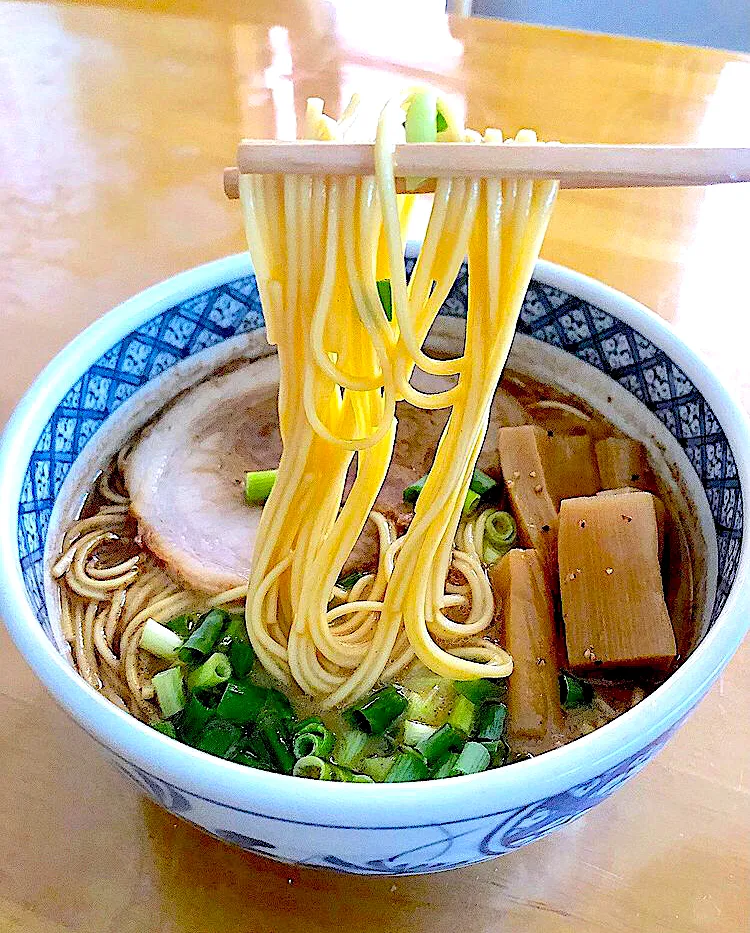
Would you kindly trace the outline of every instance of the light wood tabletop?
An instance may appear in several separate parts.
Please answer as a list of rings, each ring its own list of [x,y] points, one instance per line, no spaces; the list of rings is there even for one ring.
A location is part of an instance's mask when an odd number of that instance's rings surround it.
[[[244,248],[238,208],[222,192],[222,167],[232,163],[240,136],[293,136],[307,96],[323,96],[335,112],[354,89],[383,95],[415,78],[465,99],[470,126],[534,127],[542,138],[572,142],[750,144],[750,58],[721,52],[439,15],[440,0],[323,3],[313,0],[80,2],[70,3],[0,3],[0,424],[43,364],[78,331],[121,300],[174,272]],[[694,716],[645,772],[584,818],[534,845],[475,868],[430,877],[369,879],[284,867],[221,844],[149,803],[101,760],[94,746],[45,694],[2,630],[0,643],[0,930],[51,933],[67,931],[329,931],[554,931],[644,933],[748,930],[750,920],[750,643],[745,644]],[[707,189],[563,191],[542,254],[626,291],[665,317],[749,399],[747,274],[750,185]]]

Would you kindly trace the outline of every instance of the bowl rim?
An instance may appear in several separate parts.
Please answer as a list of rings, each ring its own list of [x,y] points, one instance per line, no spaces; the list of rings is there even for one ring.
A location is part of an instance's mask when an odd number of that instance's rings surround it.
[[[460,822],[491,816],[508,808],[541,800],[598,776],[658,741],[692,709],[728,662],[750,626],[750,535],[743,536],[736,578],[723,609],[695,651],[653,694],[606,726],[563,747],[511,766],[446,781],[388,785],[330,784],[257,771],[213,757],[167,738],[107,701],[75,672],[46,636],[27,597],[17,546],[18,505],[29,458],[47,421],[70,387],[104,352],[149,319],[199,293],[253,273],[247,253],[241,253],[189,269],[140,292],[93,322],[54,357],[20,400],[0,439],[0,613],[20,653],[52,696],[100,746],[165,783],[205,801],[253,816],[316,827],[391,829]],[[676,335],[669,324],[636,300],[594,279],[551,262],[538,261],[532,279],[580,298],[636,329],[675,361],[710,404],[734,453],[741,492],[747,502],[750,495],[750,422],[742,407],[705,362]],[[304,819],[304,815],[326,817],[326,821]],[[413,255],[417,245],[409,243],[406,255]]]

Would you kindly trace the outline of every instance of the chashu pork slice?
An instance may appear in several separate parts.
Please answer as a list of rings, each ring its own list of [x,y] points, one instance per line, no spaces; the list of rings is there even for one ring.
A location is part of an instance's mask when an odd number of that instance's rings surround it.
[[[281,453],[277,408],[278,362],[276,355],[241,365],[222,375],[215,376],[183,393],[144,428],[126,462],[125,476],[142,543],[163,561],[169,573],[189,586],[212,595],[244,583],[248,579],[256,534],[262,509],[244,504],[244,476],[246,471],[277,468]],[[413,507],[403,502],[403,490],[429,471],[448,413],[445,409],[421,410],[402,402],[397,405],[398,432],[392,461],[374,508],[389,518],[398,534],[402,534],[412,519]],[[377,563],[379,543],[376,526],[368,521],[342,571],[373,569]],[[492,422],[498,425],[525,423],[530,419],[514,398],[499,388],[493,405]],[[421,375],[415,382],[422,391],[440,391],[450,384],[443,378]],[[497,456],[490,438],[478,465],[483,469],[496,467]],[[354,473],[352,467],[347,485],[349,489]]]
[[[244,472],[277,467],[281,452],[277,412],[278,360],[274,355],[211,378],[183,393],[144,428],[126,462],[125,476],[142,543],[163,561],[169,571],[187,585],[212,595],[246,582],[262,508],[248,506],[244,500]]]

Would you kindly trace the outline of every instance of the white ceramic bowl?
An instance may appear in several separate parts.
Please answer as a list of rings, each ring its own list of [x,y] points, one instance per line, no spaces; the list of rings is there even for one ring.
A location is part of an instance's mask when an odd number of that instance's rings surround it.
[[[743,533],[742,500],[750,487],[750,434],[745,416],[711,371],[657,316],[626,296],[574,272],[540,261],[518,327],[554,348],[564,370],[564,354],[592,363],[591,380],[632,394],[671,432],[696,487],[704,487],[704,517],[708,516],[706,579],[710,625],[698,648],[666,682],[639,705],[600,730],[540,757],[477,775],[431,783],[367,785],[316,782],[257,771],[215,758],[170,740],[116,708],[86,684],[58,651],[46,610],[44,544],[60,486],[73,465],[85,458],[90,438],[115,421],[120,407],[152,404],[155,377],[174,366],[202,365],[206,349],[232,339],[249,342],[263,321],[247,257],[241,254],[183,273],[132,298],[92,325],[53,360],[22,400],[4,432],[0,452],[0,610],[13,639],[43,684],[119,769],[164,807],[243,847],[281,860],[363,873],[429,872],[476,862],[519,847],[582,815],[645,765],[701,699],[739,645],[749,626],[748,545]],[[466,281],[462,275],[446,303],[445,314],[460,317],[466,302]]]

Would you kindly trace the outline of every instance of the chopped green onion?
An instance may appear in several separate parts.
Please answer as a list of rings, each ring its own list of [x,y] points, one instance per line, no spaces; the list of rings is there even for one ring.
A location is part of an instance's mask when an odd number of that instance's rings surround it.
[[[476,720],[476,705],[463,695],[459,694],[448,717],[448,723],[466,735],[471,735],[474,729]]]
[[[446,131],[448,128],[448,124],[446,119],[438,107],[436,115],[436,132],[438,133]]]
[[[282,773],[291,774],[295,763],[295,758],[291,750],[287,729],[284,719],[274,711],[266,708],[259,718],[257,727]]]
[[[448,751],[459,750],[466,741],[465,736],[451,725],[446,723],[430,736],[418,744],[417,749],[426,759],[428,766],[433,767]]]
[[[403,741],[406,746],[419,747],[420,743],[428,739],[437,731],[437,727],[410,720],[406,720],[404,724]]]
[[[350,782],[355,783],[375,783],[374,779],[369,775],[356,772],[351,772]]]
[[[166,670],[156,674],[152,678],[152,682],[162,714],[167,719],[174,715],[185,707],[186,701],[183,683],[183,675],[180,667],[172,667]]]
[[[384,279],[376,282],[377,291],[386,317],[389,322],[392,321],[392,293],[390,280]]]
[[[188,638],[190,632],[196,623],[197,617],[193,614],[181,614],[164,623],[166,627],[184,639]]]
[[[217,719],[212,719],[207,722],[197,739],[195,747],[203,751],[221,758],[227,758],[235,751],[238,743],[242,737],[242,728],[236,724]]]
[[[336,737],[325,725],[320,719],[306,721],[295,729],[293,735],[293,751],[297,759],[309,756],[328,757],[333,749]]]
[[[454,683],[446,679],[441,679],[426,692],[412,692],[408,694],[407,718],[430,725],[438,725],[445,716],[446,711],[450,708],[454,701],[456,695]]]
[[[230,757],[232,761],[246,766],[268,771],[275,771],[269,761],[260,759],[249,753],[240,750],[233,753]]]
[[[364,732],[354,729],[347,729],[336,741],[333,756],[334,760],[340,765],[351,768],[354,764],[361,757],[368,740],[368,735]]]
[[[496,489],[499,485],[497,481],[479,469],[474,469],[470,483],[470,489],[479,494],[479,496],[484,498],[492,491]]]
[[[276,468],[271,470],[253,471],[245,473],[245,500],[248,505],[261,505],[266,502],[276,481],[277,472]]]
[[[499,485],[496,481],[480,470],[474,470],[463,508],[463,515],[471,514],[477,508],[479,501]],[[403,492],[404,501],[412,503],[416,502],[423,488],[429,474],[427,474],[405,488]]]
[[[385,778],[385,783],[425,780],[428,776],[428,768],[425,758],[420,753],[413,749],[406,749],[399,754]]]
[[[432,771],[430,775],[431,779],[440,779],[452,776],[452,771],[460,755],[456,752],[448,753],[448,754],[438,762],[437,766]]]
[[[280,691],[275,688],[267,688],[266,695],[265,709],[273,713],[288,723],[296,719],[295,714],[288,697]]]
[[[589,683],[578,678],[566,672],[562,672],[559,677],[560,695],[560,700],[561,704],[564,709],[572,709],[584,706],[590,705],[593,699],[593,688]]]
[[[437,98],[435,92],[424,90],[413,94],[406,111],[405,120],[405,134],[406,142],[435,142],[437,137]],[[418,188],[425,179],[417,177],[406,177],[405,182],[405,191],[412,191]]]
[[[491,695],[497,691],[498,687],[496,681],[483,678],[470,680],[453,682],[456,692],[464,696],[476,705],[480,704]]]
[[[174,739],[177,738],[176,730],[174,725],[171,721],[163,720],[162,721],[158,721],[151,724],[155,730]]]
[[[407,705],[407,699],[391,684],[374,693],[370,696],[349,709],[347,713],[359,729],[370,734],[378,735],[383,733],[404,711]]]
[[[229,657],[233,673],[240,678],[246,677],[252,670],[255,660],[255,653],[251,645],[239,640],[233,640],[229,650]]]
[[[213,609],[205,615],[198,626],[179,650],[177,655],[181,661],[190,664],[198,663],[212,652],[223,631],[224,626],[229,618],[228,613],[220,609]]]
[[[477,742],[468,742],[461,751],[458,758],[451,769],[451,776],[458,776],[478,773],[487,769],[489,766],[491,758],[489,751],[481,744]]]
[[[151,618],[148,618],[142,630],[139,642],[139,646],[153,655],[166,660],[175,660],[177,656],[177,650],[183,645],[183,639],[170,629]]]
[[[294,776],[322,780],[333,780],[333,768],[328,762],[317,756],[309,755],[300,758],[296,761],[291,772]]]
[[[227,683],[216,709],[216,714],[219,718],[243,725],[256,721],[265,705],[267,697],[267,690],[252,683],[231,680]]]
[[[490,741],[483,741],[482,743],[487,750],[491,757],[491,763],[492,767],[498,767],[504,765],[509,757],[510,751],[508,744],[502,739]]]
[[[181,740],[191,745],[195,743],[207,722],[213,717],[213,711],[200,702],[196,697],[190,697],[178,724],[178,729]]]
[[[384,782],[395,761],[395,756],[371,756],[363,760],[359,766],[360,770],[370,777],[376,782]]]
[[[278,772],[278,767],[262,734],[256,730],[241,743],[240,752],[246,754],[260,763],[255,766],[267,771]]]
[[[423,488],[429,474],[426,474],[419,479],[405,488],[403,492],[403,499],[405,502],[414,503],[416,502]]]
[[[500,510],[493,510],[485,519],[483,543],[483,556],[486,563],[493,563],[497,561],[515,545],[517,538],[517,528],[513,517],[507,512]]]
[[[481,741],[495,741],[501,739],[503,735],[507,713],[507,708],[505,704],[497,702],[485,702],[480,708],[478,722],[477,739]]]
[[[470,488],[466,494],[465,500],[462,509],[462,513],[464,516],[468,516],[474,513],[478,507],[481,498],[479,494]]]
[[[210,689],[228,681],[232,673],[231,665],[228,657],[222,653],[216,652],[209,657],[204,663],[190,673],[187,680],[189,690],[193,693]]]
[[[215,649],[228,654],[231,645],[233,641],[237,640],[245,643],[249,643],[244,613],[234,613],[230,614],[222,635],[215,647]]]
[[[338,581],[336,585],[342,589],[349,591],[351,590],[357,581],[367,574],[366,572],[357,570],[350,573]]]

